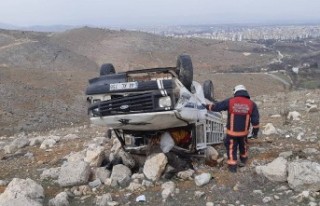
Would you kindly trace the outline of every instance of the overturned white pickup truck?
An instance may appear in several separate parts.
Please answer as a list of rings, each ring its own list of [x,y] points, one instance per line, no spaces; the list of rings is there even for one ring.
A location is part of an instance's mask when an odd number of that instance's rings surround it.
[[[203,85],[193,80],[193,66],[189,55],[184,54],[177,57],[177,67],[154,68],[128,71],[116,73],[112,64],[105,64],[101,66],[100,73],[100,77],[94,78],[89,80],[89,85],[86,91],[87,99],[89,103],[88,113],[93,124],[105,126],[113,130],[125,150],[142,150],[148,146],[151,142],[156,142],[160,143],[162,149],[166,152],[172,149],[180,150],[191,153],[195,153],[204,149],[209,145],[217,144],[221,143],[224,135],[224,129],[221,113],[211,112],[207,111],[203,105],[213,100],[213,83],[209,80],[205,81]]]

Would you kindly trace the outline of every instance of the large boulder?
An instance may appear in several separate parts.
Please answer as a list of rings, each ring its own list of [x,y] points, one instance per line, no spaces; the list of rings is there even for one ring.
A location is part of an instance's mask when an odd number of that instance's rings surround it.
[[[262,166],[257,166],[256,168],[256,172],[261,175],[263,175],[270,180],[276,182],[285,182],[287,179],[287,161],[286,159],[282,157],[278,157],[278,158],[274,160],[270,163],[266,165]]]
[[[205,185],[210,182],[210,181],[212,177],[210,173],[202,173],[202,174],[195,176],[194,180],[196,185],[198,186],[202,186]]]
[[[58,194],[57,194],[55,198],[51,199],[49,202],[49,206],[69,206],[68,195],[66,192],[62,192]]]
[[[217,164],[218,162],[219,154],[217,150],[213,147],[212,146],[208,146],[205,152],[205,160],[207,163],[208,164],[213,166]]]
[[[104,167],[100,167],[98,168],[94,168],[94,170],[95,178],[101,180],[99,181],[103,182],[108,178],[110,177],[111,173],[109,170]]]
[[[59,167],[55,167],[57,168],[53,168],[45,169],[40,176],[41,181],[42,180],[47,179],[56,179],[60,176],[59,175],[61,168]]]
[[[134,159],[130,154],[126,152],[122,149],[120,149],[118,153],[118,155],[121,159],[123,163],[123,164],[132,169],[136,166],[136,163]]]
[[[88,181],[91,172],[90,167],[88,163],[83,161],[78,161],[80,162],[68,162],[63,165],[62,165],[59,176],[58,181],[59,185],[62,187],[73,186],[77,185],[86,184]]]
[[[83,161],[86,155],[86,151],[84,150],[77,152],[72,152],[63,158],[67,159],[68,162],[76,162]]]
[[[9,184],[6,189],[0,196],[0,205],[3,206],[41,206],[44,198],[44,190],[42,186],[38,184],[34,181],[30,179],[29,178],[25,179],[14,178]]]
[[[290,111],[287,117],[287,119],[295,121],[299,121],[301,117],[301,114],[300,113],[296,111],[292,111],[291,113]]]
[[[306,103],[306,108],[307,112],[311,113],[312,112],[316,112],[320,111],[318,110],[316,102],[313,100],[307,100]]]
[[[5,145],[3,148],[5,154],[9,154],[14,153],[17,149],[17,147],[16,146],[12,144],[7,144],[9,145]]]
[[[298,161],[291,162],[288,166],[288,176],[287,180],[291,188],[296,191],[302,191],[306,190],[311,191],[319,191],[320,189],[320,164],[306,160],[296,160]]]
[[[123,186],[127,184],[130,180],[132,173],[130,169],[126,166],[121,164],[117,164],[119,165],[115,165],[112,169],[112,172],[110,178],[112,181],[116,181],[119,185]]]
[[[39,145],[44,141],[45,137],[43,136],[37,136],[39,137],[34,137],[29,139],[30,141],[29,145],[32,146]]]
[[[91,165],[89,166],[93,166],[97,167],[101,166],[103,159],[104,161],[105,156],[104,149],[105,151],[104,147],[100,146],[96,146],[98,147],[91,147],[87,149],[86,154],[86,158],[85,156],[84,161],[89,163]]]
[[[182,171],[181,171],[177,173],[177,177],[183,180],[192,180],[192,176],[194,175],[195,171],[191,169],[186,170]]]
[[[122,146],[121,145],[120,141],[118,139],[114,139],[113,141],[113,145],[110,151],[112,152],[110,153],[118,153]]]
[[[162,190],[161,194],[163,201],[166,201],[169,196],[170,196],[174,193],[176,186],[174,182],[170,181],[168,182],[166,182],[161,185]]]
[[[268,123],[264,126],[264,130],[261,132],[265,135],[269,135],[276,134],[278,133],[276,129],[273,125],[272,123]]]
[[[165,154],[163,153],[157,153],[159,154],[155,154],[148,157],[144,165],[143,170],[144,175],[149,179],[153,181],[155,181],[159,179],[164,171],[166,166],[168,162],[168,160]]]
[[[28,146],[30,142],[30,140],[26,137],[20,137],[22,138],[18,138],[14,140],[13,141],[11,144],[18,148],[22,148]]]
[[[46,149],[51,148],[58,142],[56,140],[52,139],[48,138],[50,139],[46,139],[41,143],[40,148],[42,149]]]

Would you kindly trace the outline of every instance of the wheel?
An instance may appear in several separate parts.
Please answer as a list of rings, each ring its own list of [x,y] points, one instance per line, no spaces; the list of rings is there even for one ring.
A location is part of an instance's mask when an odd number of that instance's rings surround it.
[[[206,80],[203,84],[203,88],[204,96],[205,98],[211,101],[214,101],[214,89],[213,84],[211,80]]]
[[[182,84],[189,90],[191,89],[191,87],[193,79],[193,67],[192,63],[191,58],[189,55],[183,54],[184,55],[179,55],[177,59],[177,68],[179,69],[179,73],[178,77]]]
[[[111,74],[114,74],[115,73],[115,69],[113,65],[109,63],[105,64],[102,64],[100,68],[100,76]]]

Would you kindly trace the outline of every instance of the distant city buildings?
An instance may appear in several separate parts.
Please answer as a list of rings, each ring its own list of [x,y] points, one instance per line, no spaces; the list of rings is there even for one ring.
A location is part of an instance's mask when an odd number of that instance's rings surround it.
[[[136,30],[162,35],[165,36],[181,38],[202,38],[220,40],[242,41],[245,40],[295,40],[313,38],[320,37],[320,25],[292,25],[284,26],[286,25],[263,26],[256,26],[224,25],[216,26],[172,26],[150,27],[147,28],[133,29]]]

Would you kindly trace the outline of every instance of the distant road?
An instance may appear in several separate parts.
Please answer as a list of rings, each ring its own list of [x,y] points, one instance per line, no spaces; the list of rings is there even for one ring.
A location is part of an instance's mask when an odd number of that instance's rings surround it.
[[[250,73],[252,72],[247,72],[245,73],[252,74],[258,74],[263,75],[261,74],[266,75],[268,75],[277,80],[278,80],[287,86],[290,86],[294,83],[290,82],[289,82],[282,78],[272,73],[266,73],[254,72]],[[224,73],[221,72],[217,73],[213,73],[216,74],[238,74],[240,73],[234,72],[226,72]],[[244,74],[243,72],[242,74]]]
[[[291,86],[292,85],[292,81],[291,83],[289,82],[288,82],[282,78],[271,73],[265,73],[267,74],[271,76],[271,77],[280,81],[284,84],[288,86]]]
[[[19,40],[15,40],[15,42],[4,46],[0,47],[0,50],[2,50],[17,46],[28,43],[34,42],[38,42],[38,41],[26,39],[17,39]]]

